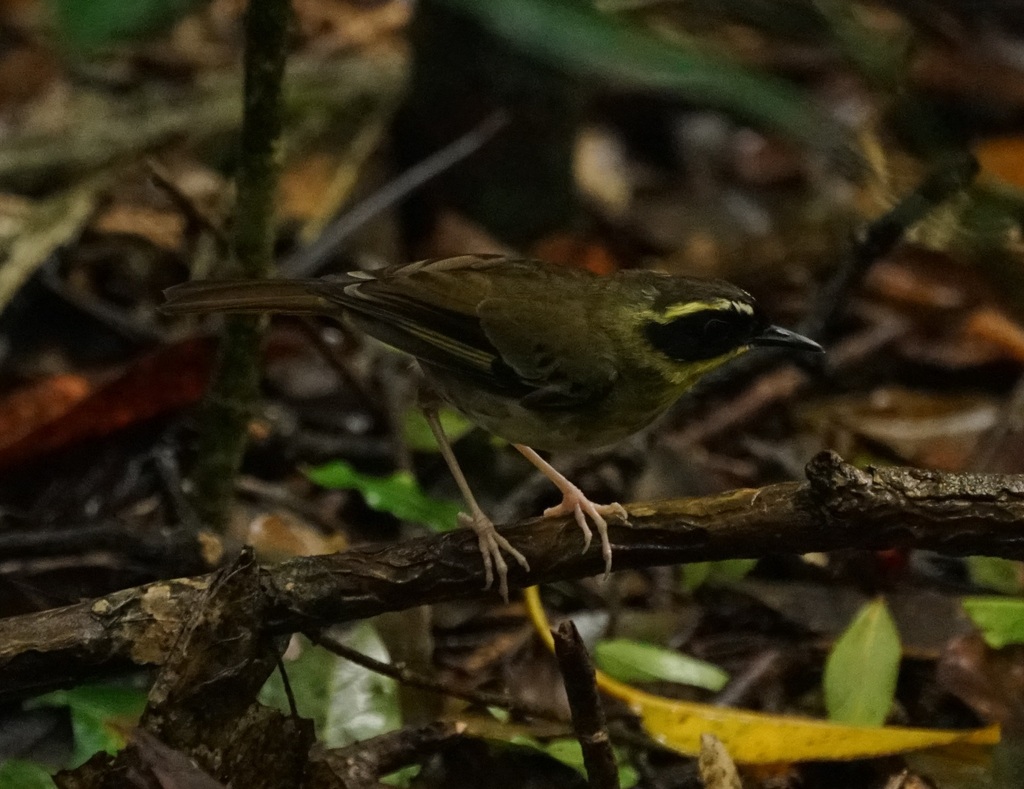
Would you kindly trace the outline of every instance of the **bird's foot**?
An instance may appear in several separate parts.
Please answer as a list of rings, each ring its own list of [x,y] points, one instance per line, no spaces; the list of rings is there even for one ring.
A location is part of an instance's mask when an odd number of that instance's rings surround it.
[[[501,551],[504,551],[514,558],[527,572],[530,568],[526,558],[501,535],[491,520],[481,510],[471,514],[459,513],[458,520],[460,525],[471,528],[477,536],[479,548],[483,560],[485,575],[485,590],[491,588],[496,574],[499,582],[499,592],[506,603],[509,599],[507,578],[508,566]]]
[[[611,573],[612,551],[608,531],[607,519],[613,518],[626,522],[629,515],[622,505],[617,503],[602,505],[590,501],[578,487],[565,480],[566,486],[560,486],[564,495],[561,503],[544,511],[544,517],[559,517],[571,514],[584,534],[584,553],[589,548],[592,538],[592,532],[587,521],[588,517],[594,523],[600,539],[605,566],[605,578]]]

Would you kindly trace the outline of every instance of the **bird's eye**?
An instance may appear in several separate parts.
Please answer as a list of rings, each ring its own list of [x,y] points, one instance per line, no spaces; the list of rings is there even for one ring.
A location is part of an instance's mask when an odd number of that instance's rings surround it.
[[[645,334],[652,345],[670,357],[679,361],[699,361],[718,357],[749,343],[756,332],[756,320],[753,315],[730,310],[703,310],[685,315],[665,323],[649,322],[645,327]]]
[[[751,335],[750,329],[751,321],[742,315],[740,320],[724,320],[719,317],[710,318],[705,322],[703,330],[703,343],[709,352],[719,355],[746,343]]]

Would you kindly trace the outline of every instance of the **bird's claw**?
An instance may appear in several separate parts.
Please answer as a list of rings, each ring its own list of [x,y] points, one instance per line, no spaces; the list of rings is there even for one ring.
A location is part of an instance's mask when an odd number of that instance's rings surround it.
[[[544,517],[559,517],[571,514],[584,535],[584,553],[589,549],[592,538],[592,532],[587,521],[588,517],[594,523],[600,539],[605,568],[605,579],[611,573],[612,552],[608,530],[607,519],[615,519],[627,522],[628,514],[623,505],[616,503],[601,505],[597,504],[588,499],[578,487],[574,487],[563,491],[563,499],[561,503],[544,511]]]
[[[484,564],[485,579],[484,590],[491,588],[496,574],[499,582],[499,592],[506,603],[509,599],[507,578],[508,566],[502,554],[502,550],[511,556],[528,572],[530,568],[525,556],[510,544],[507,539],[500,534],[491,520],[482,511],[474,514],[460,513],[458,519],[460,525],[471,528],[477,536],[479,548]]]

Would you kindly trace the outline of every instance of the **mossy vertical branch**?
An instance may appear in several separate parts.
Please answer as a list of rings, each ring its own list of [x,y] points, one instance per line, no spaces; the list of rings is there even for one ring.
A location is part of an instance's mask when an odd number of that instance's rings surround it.
[[[272,273],[274,237],[273,207],[279,166],[277,151],[281,127],[281,93],[290,17],[290,0],[250,0],[245,19],[244,98],[236,187],[237,194],[233,242],[233,266],[238,276],[265,277]],[[200,424],[201,433],[193,476],[195,508],[204,523],[218,529],[225,524],[233,495],[234,481],[245,450],[247,425],[259,395],[259,353],[264,321],[250,316],[230,316],[225,323],[217,368],[207,396]]]

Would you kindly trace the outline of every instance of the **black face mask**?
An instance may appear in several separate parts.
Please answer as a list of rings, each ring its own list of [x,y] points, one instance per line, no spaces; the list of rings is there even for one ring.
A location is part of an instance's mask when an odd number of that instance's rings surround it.
[[[644,328],[645,335],[653,346],[669,357],[681,362],[701,361],[721,356],[743,346],[750,345],[766,325],[757,315],[731,309],[706,309],[684,315],[664,323],[649,321]]]

